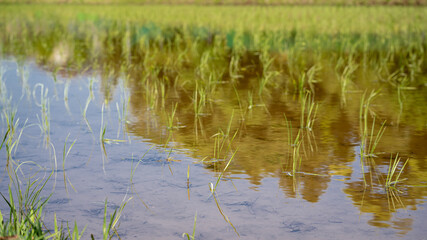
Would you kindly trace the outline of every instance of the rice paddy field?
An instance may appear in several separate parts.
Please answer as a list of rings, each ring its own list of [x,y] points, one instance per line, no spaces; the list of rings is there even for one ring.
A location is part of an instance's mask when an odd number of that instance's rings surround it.
[[[420,6],[271,6],[135,5],[23,4],[1,3],[0,8],[0,194],[0,239],[425,239],[427,214],[427,8]]]

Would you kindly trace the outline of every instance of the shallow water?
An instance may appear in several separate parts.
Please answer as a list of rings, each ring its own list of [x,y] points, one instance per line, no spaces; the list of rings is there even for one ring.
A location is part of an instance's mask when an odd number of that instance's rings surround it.
[[[425,231],[427,184],[427,118],[426,89],[404,92],[405,103],[400,107],[395,93],[383,90],[374,102],[373,109],[377,115],[376,130],[385,119],[386,130],[376,150],[377,158],[369,159],[362,169],[360,162],[359,106],[363,91],[348,93],[345,107],[337,95],[319,92],[314,98],[318,108],[313,128],[304,130],[304,141],[301,147],[301,164],[298,171],[292,172],[291,153],[294,147],[288,143],[288,130],[285,117],[292,123],[292,139],[298,134],[301,106],[301,98],[286,92],[272,92],[259,104],[250,105],[248,98],[248,88],[242,83],[235,92],[227,83],[219,85],[214,97],[199,117],[194,117],[192,98],[181,89],[167,89],[165,100],[156,100],[154,109],[142,86],[120,75],[103,77],[93,73],[71,76],[59,73],[56,77],[30,60],[19,64],[12,58],[2,60],[1,66],[4,71],[1,108],[6,113],[10,107],[16,107],[20,130],[28,119],[16,150],[11,157],[16,164],[23,163],[19,177],[23,178],[38,171],[37,176],[48,175],[54,169],[54,174],[45,190],[46,195],[53,193],[46,210],[45,220],[49,227],[55,213],[61,221],[77,222],[80,228],[87,226],[85,234],[101,238],[104,203],[108,199],[108,213],[114,211],[124,200],[132,198],[124,209],[118,232],[122,239],[163,239],[180,238],[185,231],[191,234],[195,215],[197,214],[196,239],[238,239],[263,239],[291,238],[300,239],[392,239],[396,238],[423,239]],[[405,161],[409,159],[400,179],[406,179],[397,185],[400,192],[392,204],[383,185],[391,154],[397,154]],[[48,142],[39,127],[41,119],[40,88],[43,84],[50,107],[50,137]],[[216,190],[220,208],[237,230],[226,222],[209,190],[209,183],[214,184],[234,152],[236,153]],[[219,131],[227,136],[223,150],[219,155],[214,155],[215,137]],[[5,194],[9,180],[6,171],[2,170],[0,191]],[[64,141],[68,147],[75,141],[62,168]],[[99,139],[103,123],[106,130],[105,152]],[[179,103],[170,129],[167,125],[175,102]],[[6,150],[0,150],[2,169],[6,169]],[[4,137],[7,127],[4,113],[0,132]],[[83,113],[89,97],[89,104],[84,121]],[[2,201],[0,209],[6,212],[6,204]],[[187,184],[187,168],[191,175]]]

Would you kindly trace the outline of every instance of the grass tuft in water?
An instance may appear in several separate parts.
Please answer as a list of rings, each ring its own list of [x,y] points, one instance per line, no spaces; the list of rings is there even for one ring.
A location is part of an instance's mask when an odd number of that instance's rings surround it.
[[[126,195],[122,203],[119,208],[115,209],[113,213],[114,214],[111,214],[109,219],[107,223],[107,199],[105,200],[104,211],[104,216],[102,229],[103,235],[103,240],[111,239],[115,234],[120,240],[120,237],[117,230],[118,226],[118,223],[122,215],[123,210],[127,204],[132,198],[132,197],[126,200]]]
[[[9,215],[6,220],[0,211],[0,236],[10,237],[12,239],[44,239],[46,233],[43,222],[43,209],[50,197],[42,198],[41,194],[53,172],[46,178],[38,178],[28,177],[27,181],[23,185],[18,177],[18,173],[25,164],[31,164],[28,162],[23,162],[15,168],[13,168],[9,176],[10,182],[8,188],[9,198],[0,193],[9,209]]]
[[[183,233],[182,236],[183,237],[187,237],[187,240],[195,240],[196,223],[197,217],[197,211],[195,214],[194,221],[193,230],[192,235],[191,235],[187,233]]]
[[[400,197],[399,194],[402,194],[402,192],[397,186],[397,184],[407,179],[401,179],[400,177],[405,167],[409,161],[409,159],[408,159],[402,164],[401,159],[397,153],[395,157],[395,159],[391,155],[387,175],[387,177],[385,183],[385,190],[387,195],[387,199],[389,207],[390,210],[394,210],[396,209],[396,205],[398,204],[404,208],[405,208],[405,206]],[[399,170],[398,171],[399,165],[402,165]]]
[[[401,159],[397,153],[395,158],[390,157],[390,161],[387,176],[385,183],[385,188],[388,189],[393,189],[398,191],[397,186],[397,184],[405,180],[407,179],[400,179],[400,177],[405,167],[409,161],[409,159],[406,160],[400,168],[400,170],[398,170],[398,168],[401,163]]]
[[[370,108],[373,100],[377,95],[380,91],[372,91],[370,95],[365,99],[365,95],[364,93],[361,100],[360,109],[360,125],[361,145],[360,149],[361,153],[360,153],[362,158],[369,157],[376,157],[375,151],[385,130],[385,125],[386,121],[382,122],[380,129],[375,134],[375,123],[376,119],[375,115]],[[372,116],[373,114],[373,119],[371,128],[369,130],[368,121],[370,112]]]

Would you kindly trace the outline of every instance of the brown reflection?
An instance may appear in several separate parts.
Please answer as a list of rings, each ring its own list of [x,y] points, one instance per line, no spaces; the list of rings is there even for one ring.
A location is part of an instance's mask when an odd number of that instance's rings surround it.
[[[402,233],[411,230],[411,219],[396,219],[393,214],[395,209],[412,208],[417,205],[417,201],[426,195],[425,189],[405,187],[425,172],[425,164],[422,158],[413,158],[405,170],[401,178],[408,178],[402,185],[402,193],[396,193],[395,206],[391,207],[390,198],[382,186],[388,164],[389,157],[381,157],[376,160],[371,170],[365,173],[367,179],[371,179],[369,185],[373,186],[366,189],[362,178],[356,181],[350,180],[359,174],[360,169],[353,169],[358,161],[359,95],[354,94],[354,100],[349,99],[345,108],[341,107],[340,101],[332,95],[319,96],[319,112],[316,119],[316,126],[311,133],[318,150],[311,151],[306,139],[304,143],[305,148],[302,152],[301,172],[290,176],[291,166],[289,155],[291,149],[288,143],[288,136],[283,114],[292,122],[294,137],[298,130],[301,105],[297,96],[282,94],[254,100],[260,105],[249,109],[248,91],[239,89],[236,93],[224,83],[215,90],[215,100],[206,105],[203,115],[195,117],[193,100],[191,91],[170,86],[166,87],[166,109],[174,103],[179,102],[175,121],[182,127],[173,131],[173,139],[187,149],[193,149],[193,157],[201,159],[205,157],[210,160],[213,156],[213,136],[220,129],[226,132],[231,120],[231,132],[238,130],[238,135],[232,143],[234,149],[239,148],[236,156],[226,175],[231,178],[233,174],[245,174],[250,182],[255,186],[262,184],[262,178],[276,175],[279,179],[279,186],[287,197],[300,198],[310,202],[317,202],[328,187],[334,177],[339,177],[346,182],[345,192],[361,212],[372,214],[369,224],[379,227],[394,227]],[[169,110],[152,109],[146,104],[147,88],[135,82],[132,88],[131,103],[132,114],[137,119],[129,125],[133,133],[148,138],[157,143],[164,144],[167,128],[165,124]],[[394,141],[392,147],[399,146],[402,156],[424,156],[419,144],[423,143],[423,135],[400,135],[397,143],[395,133],[392,128],[383,137],[382,142]],[[224,166],[224,161],[205,162],[207,170],[220,171]],[[393,148],[380,144],[379,148],[384,154],[394,152]],[[411,127],[400,124],[400,130],[411,131]],[[383,177],[374,177],[379,173]],[[154,101],[160,102],[160,98]]]
[[[408,180],[411,179],[410,174],[416,174],[413,170],[404,171],[401,177],[402,181],[397,188],[385,188],[384,181],[387,177],[388,168],[384,168],[389,161],[381,159],[368,159],[367,171],[363,174],[365,179],[361,178],[353,180],[347,181],[344,191],[359,209],[361,213],[366,213],[370,214],[371,218],[368,222],[370,225],[378,227],[391,227],[400,230],[399,233],[404,234],[412,229],[412,219],[402,219],[393,217],[396,211],[404,211],[407,209],[415,210],[418,200],[412,197],[416,195],[420,196],[424,194],[419,192],[419,188],[410,186]],[[415,159],[412,163],[416,163]]]
[[[270,176],[279,177],[279,186],[287,197],[300,198],[313,203],[318,202],[335,176],[347,182],[343,191],[361,211],[373,215],[368,222],[371,226],[396,228],[402,234],[411,230],[412,219],[399,219],[393,216],[396,210],[407,208],[414,209],[418,203],[427,193],[425,189],[409,187],[425,179],[426,166],[424,158],[427,154],[422,146],[425,142],[426,133],[419,130],[412,134],[414,127],[405,121],[401,121],[399,126],[389,125],[378,148],[381,153],[365,176],[370,182],[366,188],[359,169],[353,169],[354,161],[358,162],[359,120],[359,94],[354,94],[347,100],[345,108],[341,106],[338,94],[326,93],[316,96],[319,107],[311,142],[317,146],[312,151],[306,134],[301,153],[302,159],[300,171],[294,175],[290,174],[292,166],[290,156],[291,148],[288,142],[288,136],[284,115],[292,122],[292,130],[294,137],[298,131],[301,105],[299,97],[276,90],[261,98],[248,89],[254,88],[252,79],[243,81],[245,85],[241,90],[237,83],[237,91],[233,90],[231,82],[217,83],[214,91],[210,93],[199,115],[194,114],[194,83],[196,79],[189,74],[172,80],[162,77],[156,72],[145,72],[134,66],[130,70],[128,78],[130,90],[130,110],[133,117],[128,127],[131,132],[155,143],[169,147],[191,149],[190,155],[199,159],[206,158],[204,166],[214,172],[221,171],[225,165],[227,153],[223,152],[221,156],[214,158],[214,141],[212,137],[220,131],[232,133],[239,131],[232,143],[232,150],[239,149],[225,177],[233,178],[233,174],[244,174],[254,187],[261,185],[263,178]],[[389,162],[389,154],[398,152],[403,156],[412,158],[402,176],[407,179],[402,185],[402,193],[396,193],[393,201],[382,185]],[[169,129],[168,122],[174,103],[178,103],[173,129]],[[116,77],[104,78],[102,85],[113,87],[117,84],[117,74],[111,74]],[[393,118],[394,114],[387,114],[389,109],[382,109],[376,104],[375,111],[387,118]],[[105,95],[107,91],[113,92],[114,88],[103,90]]]
[[[403,235],[410,231],[412,228],[413,219],[409,218],[397,218],[396,220],[392,221],[394,227],[393,228],[400,230],[399,233]]]
[[[328,187],[328,183],[330,182],[330,177],[299,174],[295,176],[286,175],[282,174],[280,177],[279,185],[284,192],[287,197],[291,197],[293,198],[300,197],[305,200],[313,203],[317,202]]]

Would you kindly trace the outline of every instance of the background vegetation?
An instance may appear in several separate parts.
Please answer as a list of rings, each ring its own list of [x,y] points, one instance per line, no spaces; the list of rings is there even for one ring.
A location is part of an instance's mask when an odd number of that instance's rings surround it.
[[[213,5],[211,4],[218,5],[425,5],[427,2],[426,0],[0,0],[0,2],[15,3],[68,3],[79,4],[83,3],[90,4],[162,4],[197,4],[206,5],[204,4]]]

